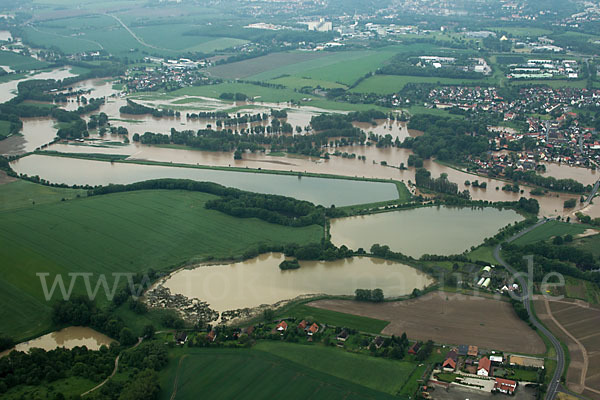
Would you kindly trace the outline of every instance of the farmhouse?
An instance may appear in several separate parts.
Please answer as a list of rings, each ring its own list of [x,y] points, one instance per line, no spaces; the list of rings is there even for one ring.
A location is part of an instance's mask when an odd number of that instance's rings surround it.
[[[478,346],[469,345],[471,346],[468,347],[467,355],[473,357],[477,357],[479,353],[478,348]]]
[[[384,340],[381,336],[377,336],[373,341],[372,343],[376,346],[377,349],[381,348],[384,342]]]
[[[416,342],[408,351],[409,354],[413,354],[413,355],[417,354],[420,349],[422,345],[422,343],[420,342]]]
[[[276,331],[281,332],[281,333],[287,330],[288,326],[286,322],[285,321],[281,321],[276,327]]]
[[[503,356],[499,355],[491,355],[489,358],[492,364],[495,365],[499,365],[503,363]]]
[[[494,387],[493,391],[502,392],[500,393],[509,394],[514,394],[514,392],[517,386],[517,382],[510,380],[500,378],[496,378]]]
[[[479,360],[479,363],[477,369],[477,375],[482,376],[488,376],[490,375],[491,367],[491,362],[489,358],[485,356]]]
[[[211,330],[207,335],[207,337],[210,342],[214,342],[217,336],[217,333],[213,330]]]
[[[456,350],[453,350],[449,351],[443,364],[442,363],[442,368],[454,371],[456,369],[458,360],[458,354]]]
[[[319,331],[319,326],[315,323],[314,323],[307,329],[307,333],[310,337]]]
[[[183,331],[179,331],[181,332],[177,332],[175,336],[175,339],[177,343],[183,345],[187,340],[187,333]]]
[[[306,329],[307,325],[307,321],[303,320],[298,324],[297,330],[298,328],[298,330],[302,330],[304,331]]]
[[[345,329],[343,329],[336,337],[337,340],[340,341],[344,342],[348,339],[349,335],[348,331]]]

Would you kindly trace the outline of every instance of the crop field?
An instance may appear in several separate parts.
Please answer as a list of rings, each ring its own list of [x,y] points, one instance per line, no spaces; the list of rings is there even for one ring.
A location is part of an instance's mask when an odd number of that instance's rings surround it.
[[[563,300],[549,301],[547,305],[543,300],[535,300],[536,313],[545,325],[567,345],[570,355],[570,361],[567,373],[567,386],[576,393],[591,394],[593,398],[598,398],[588,388],[595,390],[600,390],[600,332],[598,332],[598,326],[600,322],[600,308],[578,300]],[[582,374],[586,371],[585,376],[582,382]]]
[[[168,368],[161,372],[162,399],[192,400],[198,398],[198,393],[202,393],[202,398],[221,399],[257,399],[274,398],[283,394],[289,399],[390,399],[395,398],[385,393],[367,388],[354,381],[334,376],[332,373],[346,373],[351,376],[357,365],[365,372],[377,365],[379,374],[377,381],[387,380],[392,385],[398,384],[390,381],[400,378],[391,374],[400,370],[382,369],[385,360],[376,359],[364,356],[354,364],[343,364],[350,360],[342,350],[312,347],[281,343],[265,343],[251,349],[188,349],[179,357],[171,359]],[[307,360],[307,365],[277,355],[281,350],[285,350],[286,356],[303,358],[302,354],[311,354],[312,358]],[[318,371],[315,367],[326,364],[332,368],[326,371]]]
[[[175,191],[139,191],[71,200],[35,206],[27,209],[1,211],[3,222],[0,227],[0,272],[4,278],[0,281],[0,317],[4,322],[0,327],[0,335],[8,335],[16,339],[28,337],[50,327],[49,303],[45,301],[37,272],[50,272],[49,285],[58,273],[69,283],[68,272],[88,272],[94,274],[91,279],[94,286],[99,274],[106,274],[110,287],[113,279],[111,273],[169,269],[181,264],[201,260],[208,256],[219,258],[232,258],[240,255],[247,249],[260,243],[306,243],[320,240],[323,228],[316,226],[293,228],[270,224],[256,219],[238,219],[203,207],[204,203],[215,196],[202,193]],[[84,286],[81,278],[75,286],[75,293],[83,293]],[[61,296],[57,288],[54,299]],[[107,301],[99,296],[98,302]]]
[[[85,190],[75,189],[58,188],[45,186],[22,180],[18,180],[8,184],[0,185],[0,212],[28,208],[33,208],[44,204],[60,202],[63,198],[68,200],[76,198],[77,196],[84,197],[88,194]]]
[[[25,29],[25,38],[36,45],[48,47],[55,46],[67,53],[90,51],[104,49],[113,54],[141,57],[145,54],[158,54],[164,56],[172,56],[190,51],[210,52],[236,46],[248,42],[242,39],[214,36],[188,36],[183,34],[195,28],[193,24],[164,21],[145,26],[128,25],[141,41],[136,40],[116,19],[108,15],[92,14],[38,23]]]
[[[11,51],[0,51],[0,65],[7,66],[17,71],[32,70],[45,68],[48,64],[43,61],[39,61],[31,57],[22,55]]]
[[[441,292],[433,292],[416,299],[377,304],[342,300],[319,300],[308,304],[309,306],[374,318],[392,321],[381,332],[388,335],[400,335],[405,332],[410,338],[433,341],[452,345],[467,344],[477,345],[483,348],[531,354],[543,354],[545,350],[544,342],[527,324],[518,318],[509,303],[486,298]]]
[[[321,372],[331,374],[339,378],[354,382],[378,391],[394,394],[399,391],[416,366],[413,362],[405,361],[398,361],[341,351],[334,347],[302,345],[269,341],[258,343],[254,348],[286,359]],[[315,363],[315,359],[320,361]],[[339,369],[341,365],[345,366]]]
[[[208,71],[211,75],[227,79],[243,79],[251,77],[252,80],[266,79],[270,79],[288,73],[286,67],[294,68],[298,68],[298,71],[302,71],[301,66],[306,65],[309,61],[320,60],[314,65],[318,65],[328,58],[326,53],[320,52],[301,52],[273,53],[265,56],[253,58],[237,62],[211,67]]]
[[[563,236],[569,234],[575,236],[584,233],[586,229],[592,228],[591,226],[580,224],[574,224],[552,220],[546,223],[512,242],[518,245],[524,245],[544,240],[547,240],[558,235]]]
[[[464,84],[471,85],[477,83],[485,84],[485,80],[474,80],[450,78],[432,77],[402,76],[398,75],[375,75],[364,80],[351,90],[352,92],[361,93],[368,93],[389,94],[396,93],[403,89],[407,83],[432,83],[446,85],[459,85]]]

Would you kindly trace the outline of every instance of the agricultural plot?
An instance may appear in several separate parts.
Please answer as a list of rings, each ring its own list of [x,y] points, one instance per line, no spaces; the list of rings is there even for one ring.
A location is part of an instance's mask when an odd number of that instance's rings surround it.
[[[379,391],[394,394],[399,391],[410,376],[417,364],[407,361],[395,361],[342,351],[334,347],[306,346],[277,342],[260,342],[254,348],[286,359],[321,372],[331,374],[335,376],[370,388]],[[316,364],[314,360],[320,360]],[[338,367],[343,365],[343,369]]]
[[[477,83],[484,84],[485,80],[474,80],[450,78],[432,77],[402,76],[398,75],[375,75],[359,83],[351,92],[362,93],[392,94],[398,92],[403,89],[406,84],[411,83],[428,83],[444,85],[472,85]]]
[[[45,301],[37,272],[50,272],[49,284],[58,273],[69,283],[68,272],[91,272],[94,286],[99,274],[106,274],[110,287],[113,281],[112,273],[170,269],[184,263],[201,260],[208,256],[219,258],[232,258],[240,255],[247,249],[260,243],[305,243],[318,241],[322,235],[322,227],[289,228],[253,219],[239,219],[204,208],[204,203],[215,196],[201,193],[173,191],[140,191],[72,200],[36,206],[27,209],[1,211],[3,224],[0,228],[0,272],[4,278],[0,281],[0,301],[3,305],[0,316],[4,322],[0,327],[0,334],[19,339],[32,336],[50,327],[49,309],[51,304]],[[84,293],[83,279],[75,284],[75,293]],[[98,303],[106,302],[106,297],[99,296]],[[62,296],[57,289],[54,299]]]
[[[285,53],[274,53],[264,56],[232,63],[212,67],[207,71],[213,76],[228,79],[243,79],[251,77],[252,80],[264,80],[273,78],[285,74],[289,74],[287,67],[296,69],[300,72],[303,65],[312,60],[320,60],[314,65],[319,65],[323,58],[327,58],[325,53],[311,52],[287,52]]]
[[[591,226],[580,224],[572,224],[553,220],[548,222],[520,237],[512,243],[519,245],[524,245],[544,240],[547,240],[555,236],[563,236],[569,234],[575,236],[584,233],[586,229],[592,228]]]
[[[577,393],[582,393],[586,395],[592,394],[592,398],[596,398],[594,391],[600,391],[600,334],[598,327],[600,320],[600,309],[578,300],[559,300],[546,302],[540,299],[535,301],[536,313],[545,325],[567,345],[570,356],[570,361],[567,372],[567,387]]]
[[[49,65],[46,62],[37,60],[31,57],[22,55],[11,51],[0,51],[0,65],[7,66],[16,71],[25,71],[30,70],[41,69],[46,67]]]
[[[197,51],[207,53],[217,50],[220,50],[248,43],[246,40],[234,38],[205,36],[195,36],[185,35],[186,32],[193,29],[195,25],[186,24],[168,23],[170,24],[153,25],[147,26],[131,27],[138,37],[142,38],[147,43],[162,49],[168,50],[174,53],[180,52]]]
[[[55,203],[59,202],[63,199],[68,200],[75,199],[77,196],[82,197],[86,197],[86,190],[58,188],[45,186],[36,184],[27,181],[19,180],[4,185],[0,185],[0,212],[34,207],[49,203]]]
[[[330,354],[325,347],[315,348],[316,358],[312,357],[308,366],[270,353],[272,343],[265,343],[261,350],[255,349],[186,349],[186,353],[182,357],[171,360],[168,370],[161,372],[162,399],[176,399],[180,400],[197,399],[200,392],[203,397],[215,399],[260,399],[277,397],[284,393],[287,399],[393,399],[393,396],[362,386],[358,383],[331,375],[332,369],[324,373],[313,368],[322,362],[333,366],[333,370],[344,371],[348,367],[339,361],[345,361],[342,351],[336,351],[343,356]],[[294,353],[308,351],[313,352],[312,348],[296,345],[288,345],[290,351]],[[371,365],[367,356],[363,356],[360,364],[365,372]],[[379,370],[381,376],[391,376],[389,370]],[[299,348],[292,351],[291,347]]]
[[[432,340],[438,343],[453,344],[468,344],[477,345],[482,348],[531,354],[544,354],[545,345],[539,336],[521,320],[517,316],[509,303],[486,298],[441,292],[433,292],[416,299],[378,304],[341,300],[321,300],[309,303],[309,306],[374,318],[392,321],[381,333],[389,335],[401,335],[404,331],[409,337],[424,340]]]
[[[251,84],[235,82],[228,82],[223,84],[188,87],[180,89],[167,95],[149,96],[143,96],[144,98],[160,101],[161,97],[168,101],[174,97],[187,96],[197,96],[214,98],[218,98],[223,93],[242,93],[253,99],[256,104],[263,102],[274,103],[286,103],[293,100],[298,105],[312,106],[326,110],[353,111],[380,109],[386,111],[390,110],[370,104],[353,104],[328,100],[323,97],[314,95],[309,96],[292,90],[287,88],[283,89],[267,87]],[[232,103],[232,108],[234,107],[234,103]]]

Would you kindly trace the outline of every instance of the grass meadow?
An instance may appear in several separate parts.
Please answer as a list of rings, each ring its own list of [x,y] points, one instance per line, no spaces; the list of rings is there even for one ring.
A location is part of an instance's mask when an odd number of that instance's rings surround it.
[[[37,272],[48,272],[50,284],[55,275],[73,272],[92,272],[92,286],[98,274],[108,274],[107,279],[112,286],[112,272],[142,272],[152,268],[156,270],[168,270],[184,263],[197,261],[212,257],[224,259],[240,256],[247,249],[262,243],[305,243],[319,241],[322,236],[322,228],[318,226],[294,228],[271,224],[255,219],[239,219],[216,211],[204,209],[204,202],[215,197],[204,193],[162,190],[131,192],[54,202],[50,200],[64,197],[62,193],[44,193],[47,203],[21,209],[6,209],[0,213],[3,222],[0,227],[0,272],[4,278],[0,281],[0,317],[4,322],[0,327],[0,335],[8,335],[17,340],[33,336],[51,328],[50,303],[45,301]],[[81,277],[75,286],[75,293],[85,293]],[[57,289],[54,298],[62,297]],[[13,184],[0,186],[0,191]]]
[[[396,374],[409,372],[409,367],[392,367],[387,363],[403,365],[402,363],[347,353],[337,349],[320,346],[304,346],[284,343],[264,342],[251,349],[182,349],[171,352],[172,358],[167,369],[161,372],[162,399],[170,399],[176,382],[176,398],[181,400],[196,399],[200,391],[205,398],[220,399],[246,399],[271,398],[283,395],[291,400],[298,399],[393,399],[392,395],[360,385],[367,378],[377,374],[377,378],[371,385],[387,388],[396,387],[401,377]],[[363,376],[360,382],[351,380],[353,376]]]

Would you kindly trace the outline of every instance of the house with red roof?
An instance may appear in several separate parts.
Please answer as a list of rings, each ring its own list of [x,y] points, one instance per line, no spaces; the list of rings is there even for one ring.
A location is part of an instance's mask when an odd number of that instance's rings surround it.
[[[276,331],[281,332],[283,332],[287,330],[288,326],[286,322],[285,321],[281,321],[276,327]]]
[[[307,325],[307,321],[303,320],[302,320],[299,324],[297,328],[298,330],[302,330],[304,331],[306,329]]]
[[[494,389],[492,390],[499,392],[512,395],[516,389],[517,385],[517,382],[511,380],[500,378],[496,378],[495,381]]]
[[[453,350],[449,351],[443,364],[442,363],[442,368],[454,371],[456,368],[458,360],[458,354],[456,350]]]
[[[480,376],[490,376],[491,368],[491,362],[490,360],[486,355],[479,360],[479,363],[477,369],[477,375]]]
[[[315,323],[314,323],[307,329],[307,333],[310,337],[311,336],[319,331],[319,326]]]

